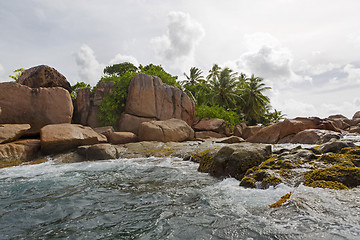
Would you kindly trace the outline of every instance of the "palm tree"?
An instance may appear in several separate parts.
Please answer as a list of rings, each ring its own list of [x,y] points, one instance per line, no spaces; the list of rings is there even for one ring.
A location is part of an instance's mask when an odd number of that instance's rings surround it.
[[[215,81],[219,76],[221,68],[216,64],[215,63],[210,71],[209,69],[209,75],[207,76],[207,80],[210,80]]]
[[[264,90],[272,89],[270,87],[266,87],[263,82],[263,78],[257,77],[256,78],[253,73],[251,77],[246,79],[242,92],[243,104],[243,111],[245,115],[245,120],[250,124],[254,124],[259,121],[261,117],[265,114],[266,108],[270,101],[268,97],[263,95]]]
[[[236,103],[240,98],[239,92],[237,86],[238,84],[236,75],[237,73],[228,68],[221,70],[217,76],[218,77],[211,78],[210,85],[210,98],[212,101],[212,103],[219,105],[226,109],[236,109]],[[216,66],[215,64],[213,68]]]
[[[188,85],[193,86],[203,80],[204,80],[204,77],[202,75],[202,70],[199,70],[201,69],[195,67],[191,67],[190,70],[190,75],[187,75],[185,72],[184,75],[187,79],[184,82],[186,83],[183,85]]]

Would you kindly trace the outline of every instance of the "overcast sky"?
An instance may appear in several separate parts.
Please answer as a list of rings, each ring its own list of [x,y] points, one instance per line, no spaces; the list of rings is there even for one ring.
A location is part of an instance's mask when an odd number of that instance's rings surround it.
[[[80,80],[94,85],[100,79],[104,66],[125,61],[146,65],[150,63],[161,64],[167,71],[183,80],[183,72],[189,72],[190,67],[195,66],[203,70],[205,76],[214,63],[230,67],[236,71],[263,77],[272,90],[266,94],[271,97],[271,105],[291,118],[297,116],[313,116],[326,117],[330,115],[340,113],[350,118],[360,109],[360,1],[356,0],[208,0],[185,0],[169,1],[161,0],[63,0],[59,1],[41,0],[0,0],[0,81],[10,81],[9,75],[17,68],[27,68],[41,64],[45,64],[55,68],[65,76],[72,85]]]

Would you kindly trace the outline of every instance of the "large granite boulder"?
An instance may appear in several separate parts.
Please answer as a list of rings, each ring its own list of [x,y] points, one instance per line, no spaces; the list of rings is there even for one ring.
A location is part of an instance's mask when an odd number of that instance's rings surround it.
[[[130,83],[128,91],[128,95],[126,103],[125,113],[131,115],[135,118],[146,118],[160,120],[167,120],[173,118],[184,120],[190,127],[194,120],[195,104],[185,93],[176,87],[163,84],[160,78],[151,76],[141,73],[140,73],[134,77]],[[129,129],[123,129],[127,126],[122,119],[119,128],[120,131],[129,131]]]
[[[99,143],[103,141],[104,136],[97,133],[91,128],[76,124],[52,124],[46,126],[42,128],[40,133],[41,143],[41,151],[46,154],[59,153],[76,147],[82,145],[90,145]]]
[[[120,153],[119,148],[113,145],[106,143],[101,143],[103,144],[88,145],[84,146],[80,146],[78,147],[76,152],[85,158],[83,159],[89,161],[92,160],[103,160],[114,159],[118,158]]]
[[[24,140],[20,140],[13,142],[4,144],[0,144],[0,165],[7,166],[7,163],[9,163],[13,161],[19,161],[19,163],[23,162],[24,161],[29,161],[34,159],[37,157],[40,150],[40,141],[35,139],[28,139]]]
[[[226,125],[224,120],[222,119],[214,118],[208,119],[210,118],[203,118],[193,127],[195,130],[196,131],[211,131],[223,134],[225,134],[226,130],[225,132]]]
[[[327,142],[334,138],[336,139],[340,139],[341,138],[341,134],[337,132],[327,130],[313,129],[306,129],[296,134],[290,141],[291,143],[308,144],[318,144]]]
[[[17,83],[28,86],[28,87],[33,88],[37,88],[41,87],[45,88],[54,87],[60,87],[64,88],[70,92],[71,93],[72,91],[70,83],[66,80],[65,76],[64,76],[55,69],[46,65],[40,65],[28,69],[23,72],[19,78],[18,77]]]
[[[65,123],[70,123],[72,118],[73,108],[72,101],[69,92],[63,88],[58,87],[48,88],[32,88],[16,83],[4,82],[6,83],[0,83],[0,106],[2,110],[0,117],[0,124],[30,124],[31,128],[28,133],[31,134],[38,134],[43,126],[50,124]]]
[[[272,143],[270,144],[278,143],[281,139],[286,138],[290,140],[289,136],[292,136],[304,130],[309,129],[320,129],[342,132],[338,129],[329,121],[314,117],[311,118],[305,118],[285,119],[284,121],[271,125],[260,130],[252,136],[246,139],[248,142],[259,143]]]
[[[211,131],[202,131],[198,132],[195,132],[195,137],[198,139],[203,139],[218,138],[222,138],[226,137],[226,135]]]
[[[136,135],[138,135],[139,127],[141,123],[145,122],[156,121],[156,118],[150,118],[140,117],[129,114],[122,114],[122,116],[120,118],[118,128],[121,130],[119,131],[127,132],[131,132],[135,134]]]
[[[271,153],[272,153],[270,145],[257,144],[245,143],[239,143],[226,146],[222,148],[218,151],[214,157],[209,171],[212,176],[221,177],[233,177],[239,180],[241,180],[248,169],[259,165],[265,160],[270,157]]]
[[[31,127],[29,124],[0,124],[0,143],[5,143],[14,141],[18,139],[26,133]]]
[[[144,141],[149,141],[172,142],[180,142],[194,139],[194,131],[185,121],[178,119],[171,119],[163,121],[158,121],[144,122],[140,124],[139,131],[139,140]]]
[[[138,138],[134,133],[130,132],[111,132],[109,136],[109,142],[113,144],[124,144],[133,142],[137,142],[138,140]]]
[[[107,94],[111,93],[114,86],[114,82],[110,81],[103,81],[98,84],[94,93],[91,92],[90,88],[85,88],[78,91],[76,99],[74,102],[74,112],[73,123],[89,126],[93,128],[99,127],[100,125],[99,121],[97,117],[99,111],[99,107],[104,98]]]

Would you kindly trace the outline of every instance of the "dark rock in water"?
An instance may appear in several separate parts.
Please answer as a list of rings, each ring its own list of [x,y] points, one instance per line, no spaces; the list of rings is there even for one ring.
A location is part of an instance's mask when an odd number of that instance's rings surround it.
[[[21,164],[22,162],[29,161],[34,159],[39,155],[40,149],[40,141],[35,139],[28,139],[24,140],[21,140],[14,142],[4,144],[0,144],[0,168],[2,167],[6,167]]]
[[[37,88],[44,87],[42,88],[57,87],[61,87],[67,90],[71,93],[72,89],[70,84],[62,74],[60,73],[55,69],[46,65],[40,65],[28,69],[24,71],[18,79],[17,82],[23,85],[25,85],[31,88]]]
[[[233,177],[237,179],[241,180],[247,170],[255,166],[257,166],[271,155],[271,145],[256,144],[244,143],[240,143],[238,144],[234,144],[221,148],[214,157],[213,164],[209,173],[213,176],[220,177]]]
[[[320,153],[324,153],[331,152],[336,153],[340,152],[343,148],[350,147],[355,147],[355,145],[353,142],[347,141],[334,140],[327,143],[323,144],[319,147],[319,149]]]
[[[115,159],[119,157],[120,153],[120,148],[117,147],[113,145],[106,143],[102,144],[98,144],[87,146],[79,146],[77,149],[77,153],[78,153],[83,156],[86,160],[102,160]]]

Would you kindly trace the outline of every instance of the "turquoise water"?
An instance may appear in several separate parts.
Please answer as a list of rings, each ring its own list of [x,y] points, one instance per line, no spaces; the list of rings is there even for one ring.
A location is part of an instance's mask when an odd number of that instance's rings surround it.
[[[360,188],[343,191],[316,189],[301,186],[294,188],[283,185],[265,190],[255,189],[246,189],[239,186],[239,181],[230,178],[223,180],[215,179],[206,174],[197,172],[197,164],[172,158],[143,158],[66,164],[56,164],[50,161],[42,164],[22,166],[0,169],[0,239],[207,239],[360,239]],[[290,191],[293,193],[289,202],[281,208],[272,209],[268,206]]]

